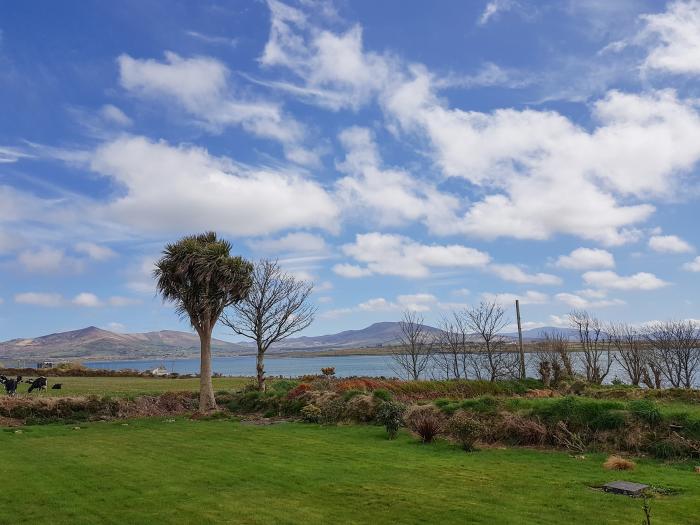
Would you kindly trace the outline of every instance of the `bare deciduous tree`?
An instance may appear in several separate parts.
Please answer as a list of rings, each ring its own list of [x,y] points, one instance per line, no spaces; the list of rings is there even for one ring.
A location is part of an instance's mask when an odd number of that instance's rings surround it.
[[[626,323],[621,322],[619,323],[610,323],[605,327],[612,347],[615,351],[614,358],[625,371],[631,384],[637,386],[643,381],[649,359],[649,352],[642,336],[637,329]]]
[[[435,346],[433,354],[436,365],[436,370],[440,371],[446,379],[467,379],[469,343],[469,336],[465,318],[456,312],[452,312],[451,316],[443,316],[438,327],[440,331],[435,338]]]
[[[223,318],[222,322],[237,334],[255,341],[257,349],[257,358],[256,367],[258,387],[262,391],[266,390],[264,365],[264,354],[272,344],[282,340],[306,328],[312,323],[317,308],[308,303],[308,299],[313,289],[313,284],[283,272],[277,261],[263,259],[255,265],[252,275],[252,286],[246,299],[233,305]]]
[[[644,332],[644,338],[653,351],[653,361],[665,379],[674,387],[692,388],[697,371],[700,366],[700,331],[695,321],[675,321],[657,322],[648,326]]]
[[[469,331],[474,333],[478,338],[477,346],[478,353],[467,354],[474,360],[478,359],[479,364],[478,368],[484,371],[486,377],[492,382],[500,379],[516,377],[518,372],[518,356],[516,352],[509,352],[506,346],[506,339],[500,334],[508,323],[504,309],[497,302],[482,302],[477,306],[467,309],[465,313],[466,325]]]
[[[590,316],[588,312],[584,310],[574,310],[569,315],[570,326],[578,331],[586,377],[587,381],[592,383],[601,384],[609,372],[612,365],[612,356],[610,350],[610,345],[607,337],[603,332],[600,321],[596,318]]]
[[[413,380],[418,380],[425,371],[430,363],[433,344],[432,337],[428,332],[422,316],[412,311],[405,311],[399,324],[400,328],[399,345],[392,348],[392,356],[397,372]]]
[[[545,331],[543,334],[543,339],[537,343],[537,350],[535,355],[538,363],[538,370],[544,363],[548,363],[551,370],[551,379],[555,384],[561,379],[566,377],[571,378],[575,374],[570,352],[570,346],[568,338],[564,333],[557,331]]]

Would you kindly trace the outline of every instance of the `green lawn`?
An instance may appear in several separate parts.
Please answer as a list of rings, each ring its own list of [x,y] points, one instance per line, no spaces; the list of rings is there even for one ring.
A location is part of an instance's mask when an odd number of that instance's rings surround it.
[[[295,423],[259,426],[232,422],[153,419],[84,424],[80,427],[49,425],[0,430],[0,463],[4,481],[0,494],[0,522],[11,517],[11,523],[50,522],[56,524],[107,523],[276,523],[354,523],[613,524],[639,525],[642,517],[640,501],[595,490],[589,487],[617,479],[639,481],[670,490],[674,495],[656,497],[652,503],[654,525],[698,523],[700,500],[700,475],[693,473],[691,464],[666,465],[652,460],[639,460],[637,470],[630,473],[608,472],[601,467],[604,455],[590,454],[582,461],[564,453],[521,449],[493,449],[467,454],[445,442],[423,446],[404,432],[397,441],[387,441],[382,428],[370,426],[325,427]]]
[[[197,391],[199,387],[199,378],[172,379],[166,378],[132,377],[50,377],[49,382],[49,388],[46,392],[27,394],[28,385],[22,385],[19,392],[19,396],[54,396],[87,395],[91,394],[100,395],[120,396],[161,393],[169,391]],[[252,378],[236,377],[227,377],[223,378],[213,378],[214,389],[219,390],[239,388],[254,381]],[[51,386],[56,383],[62,383],[62,390],[52,390]]]

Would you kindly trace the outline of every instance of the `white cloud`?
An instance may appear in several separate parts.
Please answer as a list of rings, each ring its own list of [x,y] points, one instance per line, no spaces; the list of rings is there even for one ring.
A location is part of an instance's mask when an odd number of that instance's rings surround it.
[[[516,298],[522,305],[531,304],[544,304],[550,301],[548,295],[537,291],[529,290],[522,294],[510,293],[482,293],[482,299],[489,302],[495,302],[502,305],[514,305]]]
[[[299,227],[317,227],[330,230],[336,229],[338,210],[330,195],[317,183],[304,177],[299,173],[250,168],[236,164],[228,158],[212,157],[205,149],[187,146],[173,147],[164,142],[154,142],[142,137],[123,137],[99,147],[94,154],[91,166],[93,170],[111,178],[125,189],[123,194],[107,205],[104,211],[107,216],[141,231],[178,233],[184,231],[215,229],[223,233],[238,235],[263,235],[284,229]],[[167,187],[167,199],[162,191]]]
[[[561,284],[562,280],[557,276],[545,273],[540,273],[530,274],[526,272],[521,268],[512,264],[494,264],[489,267],[489,270],[500,278],[507,281],[525,284],[554,285]]]
[[[594,287],[606,289],[629,290],[654,290],[668,285],[669,283],[660,279],[651,273],[645,272],[641,272],[628,276],[621,276],[612,271],[590,271],[583,274],[583,279],[586,284]]]
[[[662,253],[687,253],[693,251],[693,247],[688,243],[676,235],[653,235],[648,242],[648,246],[654,251]]]
[[[25,158],[30,158],[33,156],[22,150],[17,148],[11,147],[0,146],[0,164],[17,162],[19,160]]]
[[[617,299],[604,299],[592,300],[577,294],[567,293],[560,293],[555,296],[558,301],[559,301],[574,309],[593,309],[626,304],[624,301]]]
[[[334,265],[332,269],[337,274],[343,277],[350,278],[356,278],[368,276],[373,274],[372,270],[356,265],[344,263]]]
[[[217,132],[228,125],[239,125],[248,132],[263,138],[273,139],[289,146],[295,159],[299,160],[299,142],[304,139],[305,131],[302,125],[284,113],[278,104],[258,99],[250,99],[234,93],[229,80],[230,72],[222,62],[210,57],[183,58],[173,52],[165,52],[165,62],[150,59],[140,60],[124,54],[117,59],[120,71],[120,82],[122,87],[139,96],[154,100],[170,99],[179,103],[183,109],[212,131]],[[308,159],[313,165],[317,158]]]
[[[127,116],[122,110],[112,104],[108,104],[103,106],[100,110],[100,116],[105,120],[111,123],[116,124],[123,127],[127,127],[132,125],[133,123],[132,119]]]
[[[106,329],[110,331],[117,332],[127,332],[126,327],[124,324],[117,322],[111,322],[107,324]]]
[[[407,294],[397,296],[395,300],[391,301],[383,297],[372,298],[360,303],[353,307],[341,308],[328,310],[320,314],[320,318],[335,318],[352,313],[363,312],[391,312],[407,310],[418,312],[425,312],[429,311],[435,306],[441,306],[434,295],[426,293],[419,293],[417,294]]]
[[[23,293],[19,293],[14,296],[14,301],[19,304],[23,304],[46,307],[57,307],[63,305],[63,299],[61,295],[56,293],[32,292],[25,292]]]
[[[247,244],[254,250],[264,253],[322,253],[328,250],[325,240],[319,235],[303,232],[293,232],[279,238],[273,239],[270,238],[247,241]]]
[[[193,38],[209,44],[226,45],[226,46],[235,47],[238,45],[238,39],[234,38],[215,36],[204,34],[196,31],[190,30],[186,30],[185,34]]]
[[[441,234],[450,233],[449,225],[454,219],[454,214],[459,206],[459,199],[437,191],[433,185],[419,181],[403,170],[395,169],[382,169],[380,156],[371,131],[366,128],[352,127],[344,130],[338,138],[346,151],[345,159],[336,166],[347,175],[336,182],[338,196],[344,207],[346,214],[361,218],[374,225],[393,226],[420,220],[426,224],[431,232]]]
[[[93,308],[102,306],[102,303],[96,295],[92,293],[86,292],[82,292],[77,295],[73,298],[72,303],[77,306],[84,307]]]
[[[513,8],[516,3],[512,0],[491,0],[486,5],[482,13],[479,18],[478,23],[480,25],[484,25],[496,18],[501,13],[509,10]]]
[[[39,273],[70,272],[82,271],[83,267],[82,261],[66,255],[64,250],[60,249],[44,246],[34,250],[24,250],[18,254],[17,261],[25,271]]]
[[[75,245],[75,251],[86,255],[91,259],[98,261],[104,261],[116,256],[116,253],[108,247],[91,242],[80,242]]]
[[[129,306],[139,304],[141,301],[138,299],[120,296],[112,296],[108,299],[108,303],[110,306],[121,307]]]
[[[675,1],[668,4],[667,9],[661,13],[645,15],[641,17],[645,24],[641,37],[652,41],[651,49],[644,63],[646,68],[677,74],[684,74],[695,75],[700,74],[700,2],[695,0]]]
[[[355,242],[342,247],[342,252],[367,266],[343,265],[336,265],[333,270],[344,276],[358,276],[366,274],[392,275],[412,278],[429,276],[431,268],[483,268],[490,260],[489,255],[476,249],[459,245],[423,245],[403,236],[379,233],[357,234]]]
[[[600,249],[582,248],[574,249],[569,255],[563,255],[558,258],[555,264],[559,267],[571,269],[582,270],[601,268],[613,268],[615,265],[614,257],[611,253],[605,250]]]
[[[700,256],[698,256],[692,261],[684,264],[683,267],[685,270],[695,272],[700,272]]]

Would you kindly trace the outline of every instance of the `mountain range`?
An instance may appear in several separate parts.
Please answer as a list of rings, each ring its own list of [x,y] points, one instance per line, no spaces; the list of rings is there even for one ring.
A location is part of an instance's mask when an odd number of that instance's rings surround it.
[[[171,330],[141,333],[117,333],[92,326],[83,329],[46,335],[34,338],[18,339],[0,342],[0,359],[106,360],[149,359],[171,359],[195,357],[199,355],[199,339],[196,334]],[[289,338],[274,345],[269,352],[309,352],[339,349],[362,349],[394,345],[399,342],[400,326],[399,322],[379,322],[362,329],[345,331],[335,334]],[[212,352],[215,357],[249,355],[255,352],[255,343],[247,341],[235,343],[214,339],[212,343]],[[523,339],[527,341],[542,339],[545,332],[559,332],[573,339],[576,333],[566,328],[545,327],[523,331]],[[425,325],[426,332],[438,333],[439,329]],[[506,333],[506,337],[516,340],[518,333]]]

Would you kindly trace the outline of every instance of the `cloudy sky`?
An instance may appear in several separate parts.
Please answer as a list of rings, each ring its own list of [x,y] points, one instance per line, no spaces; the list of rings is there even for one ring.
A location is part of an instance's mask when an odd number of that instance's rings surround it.
[[[700,1],[614,1],[454,0],[435,4],[402,1],[190,2],[126,1],[4,2],[0,8],[0,340],[96,325],[126,332],[188,327],[155,296],[150,271],[164,243],[186,234],[212,229],[233,241],[235,251],[251,259],[277,257],[286,270],[316,283],[317,320],[306,334],[327,333],[398,318],[403,309],[420,310],[431,323],[450,310],[488,298],[510,305],[519,296],[527,326],[558,325],[572,308],[586,308],[603,318],[641,322],[653,319],[700,317],[700,212]]]

